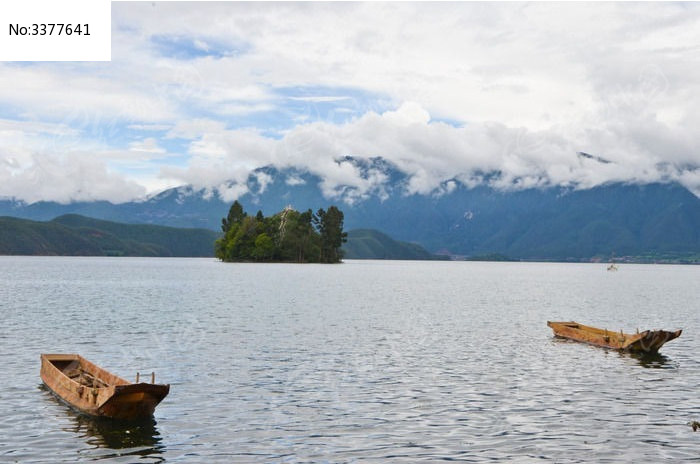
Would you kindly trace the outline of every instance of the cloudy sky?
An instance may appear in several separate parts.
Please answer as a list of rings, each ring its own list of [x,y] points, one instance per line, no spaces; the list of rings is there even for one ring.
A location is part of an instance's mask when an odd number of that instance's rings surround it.
[[[251,170],[268,164],[305,169],[322,176],[329,196],[336,185],[347,184],[369,193],[385,180],[380,173],[363,178],[350,164],[335,162],[340,156],[385,157],[411,178],[407,193],[430,194],[446,180],[456,178],[470,185],[482,182],[486,173],[500,173],[486,178],[497,188],[566,185],[584,188],[612,181],[638,182],[677,181],[700,194],[700,3],[344,3],[112,2],[112,62],[0,63],[0,197],[12,197],[30,202],[108,199],[115,202],[132,200],[174,185],[215,187],[246,178]],[[241,190],[227,190],[229,198]]]

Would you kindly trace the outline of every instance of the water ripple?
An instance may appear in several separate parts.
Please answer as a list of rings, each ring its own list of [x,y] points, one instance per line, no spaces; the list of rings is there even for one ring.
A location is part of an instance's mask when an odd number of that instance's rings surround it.
[[[27,258],[0,257],[0,309],[4,317],[0,340],[8,381],[0,386],[0,459],[4,462],[72,462],[79,460],[118,462],[436,462],[627,462],[695,461],[698,441],[687,422],[700,419],[696,398],[700,362],[693,357],[697,344],[700,268],[688,266],[626,266],[613,276],[596,265],[460,263],[349,262],[339,266],[229,265],[202,259]],[[127,426],[92,420],[74,413],[38,385],[39,352],[78,352],[129,379],[137,372],[157,372],[157,379],[171,384],[171,393],[157,409],[154,422]],[[549,319],[580,320],[612,327],[684,328],[684,336],[664,347],[662,355],[640,357],[554,339],[544,322]]]

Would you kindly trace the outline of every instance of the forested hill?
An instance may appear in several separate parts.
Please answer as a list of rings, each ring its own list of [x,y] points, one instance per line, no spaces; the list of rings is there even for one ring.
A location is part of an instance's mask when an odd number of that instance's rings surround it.
[[[99,220],[78,215],[71,214],[58,217],[48,222],[40,222],[10,217],[0,217],[0,255],[52,255],[75,256],[105,256],[204,257],[213,256],[213,244],[220,233],[205,229],[183,229],[164,226],[137,224],[125,224]]]
[[[348,239],[343,248],[346,259],[379,259],[402,260],[443,260],[448,258],[445,256],[440,256],[432,254],[418,244],[399,241],[397,241],[379,231],[370,229],[356,229],[348,232]]]

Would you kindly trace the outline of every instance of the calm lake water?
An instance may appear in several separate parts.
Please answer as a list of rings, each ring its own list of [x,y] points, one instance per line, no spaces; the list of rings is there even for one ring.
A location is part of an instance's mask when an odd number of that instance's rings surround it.
[[[687,423],[700,417],[700,266],[620,265],[619,272],[607,272],[604,264],[349,261],[340,265],[224,264],[211,259],[0,257],[0,350],[4,377],[0,385],[0,462],[64,462],[87,461],[128,462],[408,462],[459,461],[650,462],[698,460],[700,437]],[[157,381],[171,384],[171,393],[158,408],[153,421],[126,426],[80,417],[41,386],[39,354],[43,352],[76,352],[126,378],[155,371]],[[662,356],[646,359],[553,338],[546,320],[576,320],[625,332],[648,328],[684,329],[683,335],[662,348]]]

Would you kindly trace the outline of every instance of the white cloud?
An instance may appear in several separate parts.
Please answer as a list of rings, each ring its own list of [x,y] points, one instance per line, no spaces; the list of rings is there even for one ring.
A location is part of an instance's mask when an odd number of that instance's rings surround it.
[[[129,146],[129,150],[139,152],[147,153],[153,155],[165,154],[166,150],[160,147],[156,138],[150,137],[144,139],[132,142]]]
[[[166,138],[174,138],[195,139],[210,133],[218,133],[225,130],[226,126],[224,122],[208,119],[193,119],[191,120],[184,120],[180,121],[166,134]]]
[[[290,97],[290,100],[317,103],[322,103],[344,101],[348,100],[352,97],[344,96],[310,96],[308,97]]]
[[[0,197],[15,197],[31,203],[37,201],[48,199],[62,203],[68,203],[74,201],[89,201],[109,199],[114,202],[125,202],[141,196],[146,192],[143,187],[109,171],[103,162],[92,157],[88,153],[74,154],[70,157],[43,153],[38,155],[30,154],[26,156],[21,165],[7,166],[0,165]],[[17,192],[24,192],[18,197]]]
[[[252,104],[244,103],[231,103],[227,102],[216,105],[212,110],[215,113],[222,116],[238,116],[251,114],[261,112],[266,112],[275,110],[275,106],[271,104],[263,103]]]
[[[294,186],[303,185],[307,183],[304,179],[297,175],[290,175],[285,179],[285,183],[290,186]]]
[[[48,123],[33,121],[20,121],[5,119],[0,119],[0,136],[5,137],[12,134],[20,136],[29,135],[35,136],[43,134],[53,136],[73,136],[77,134],[76,130],[64,124]]]
[[[676,145],[685,155],[675,154],[680,163],[659,164],[660,157],[652,156],[645,151],[644,145],[672,145],[672,134],[658,142],[616,126],[597,130],[597,153],[612,161],[608,163],[577,156],[578,147],[587,145],[584,134],[564,128],[535,132],[523,128],[515,129],[496,124],[471,124],[461,128],[430,120],[427,112],[416,103],[407,103],[394,110],[381,114],[369,113],[346,124],[312,123],[296,127],[280,139],[273,139],[251,130],[226,130],[222,128],[216,133],[207,133],[191,145],[193,160],[190,167],[179,171],[178,176],[182,181],[202,185],[215,185],[236,177],[242,183],[254,168],[269,164],[307,170],[323,178],[321,189],[328,198],[342,196],[357,200],[372,194],[381,196],[387,178],[378,170],[363,174],[350,163],[336,162],[342,156],[371,157],[380,156],[390,161],[410,177],[406,193],[430,194],[437,189],[445,190],[444,182],[456,178],[471,184],[485,173],[497,172],[501,175],[490,180],[495,187],[506,189],[568,185],[586,188],[613,181],[634,182],[651,182],[659,179],[680,181],[697,191],[697,186],[692,184],[694,171],[683,168],[694,155],[690,146]],[[652,133],[664,133],[659,128]]]
[[[152,93],[141,84],[134,87],[129,81],[123,81],[102,75],[98,66],[83,65],[73,68],[54,63],[36,64],[29,67],[21,67],[3,63],[0,67],[0,100],[5,105],[19,109],[17,113],[25,119],[34,120],[38,119],[54,122],[58,121],[71,126],[104,125],[119,121],[157,122],[169,119],[172,115],[175,107],[170,101]]]
[[[172,126],[168,124],[132,124],[127,126],[128,129],[136,130],[141,131],[166,131],[172,128]]]

